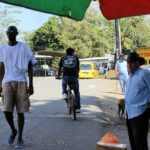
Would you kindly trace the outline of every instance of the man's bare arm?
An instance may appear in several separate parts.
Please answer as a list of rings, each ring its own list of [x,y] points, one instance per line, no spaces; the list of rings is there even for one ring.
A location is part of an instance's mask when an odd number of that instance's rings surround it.
[[[2,88],[2,81],[4,76],[5,70],[4,65],[1,61],[0,64],[0,94],[1,96]]]
[[[115,68],[115,72],[117,79],[118,77],[118,70],[116,66]]]
[[[29,95],[33,95],[34,92],[33,87],[33,66],[31,61],[30,60],[28,67],[28,72],[29,82],[28,93]]]
[[[57,76],[56,78],[60,78],[61,74],[61,67],[59,65]]]

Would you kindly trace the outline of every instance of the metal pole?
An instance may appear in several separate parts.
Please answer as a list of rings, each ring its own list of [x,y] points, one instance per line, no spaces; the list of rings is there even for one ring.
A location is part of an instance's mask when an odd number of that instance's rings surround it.
[[[117,19],[115,19],[115,62],[119,59],[121,52],[121,37],[120,33],[119,20]]]
[[[45,58],[45,78],[46,76],[46,56]]]

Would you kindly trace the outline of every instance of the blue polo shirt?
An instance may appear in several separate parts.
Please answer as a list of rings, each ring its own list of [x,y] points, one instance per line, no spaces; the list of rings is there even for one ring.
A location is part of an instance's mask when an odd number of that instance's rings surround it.
[[[125,96],[125,102],[126,110],[128,117],[128,119],[131,119],[140,115],[145,111],[146,111],[148,107],[148,103],[150,103],[150,71],[140,68],[138,68],[134,73],[130,73],[129,78],[127,81],[127,86]]]
[[[127,63],[124,59],[123,61],[119,60],[117,61],[115,66],[117,67],[118,74],[121,75],[128,75],[127,67]]]

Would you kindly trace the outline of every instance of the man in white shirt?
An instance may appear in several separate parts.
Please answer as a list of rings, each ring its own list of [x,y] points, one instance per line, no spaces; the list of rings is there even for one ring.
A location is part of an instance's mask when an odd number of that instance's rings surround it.
[[[16,37],[18,34],[17,28],[14,26],[10,26],[6,32],[8,39],[8,43],[4,44],[5,45],[0,46],[0,93],[2,97],[2,111],[4,112],[5,116],[6,119],[11,129],[12,133],[11,133],[9,138],[8,139],[8,145],[13,144],[14,141],[17,134],[18,134],[18,138],[17,143],[14,148],[22,148],[23,146],[23,141],[22,136],[24,124],[24,112],[28,111],[29,109],[29,104],[27,105],[29,102],[29,95],[33,95],[32,71],[32,65],[36,65],[36,61],[34,56],[31,50],[28,46],[28,45],[22,42],[16,41]],[[13,112],[15,106],[18,116],[18,131],[16,130],[13,119]],[[29,75],[29,86],[27,90],[27,87],[27,71]]]

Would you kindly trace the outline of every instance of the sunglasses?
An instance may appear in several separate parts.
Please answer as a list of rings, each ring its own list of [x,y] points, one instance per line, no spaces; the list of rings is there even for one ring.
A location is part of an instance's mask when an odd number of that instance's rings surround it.
[[[11,34],[15,32],[12,30],[8,30],[7,29],[6,34]]]

